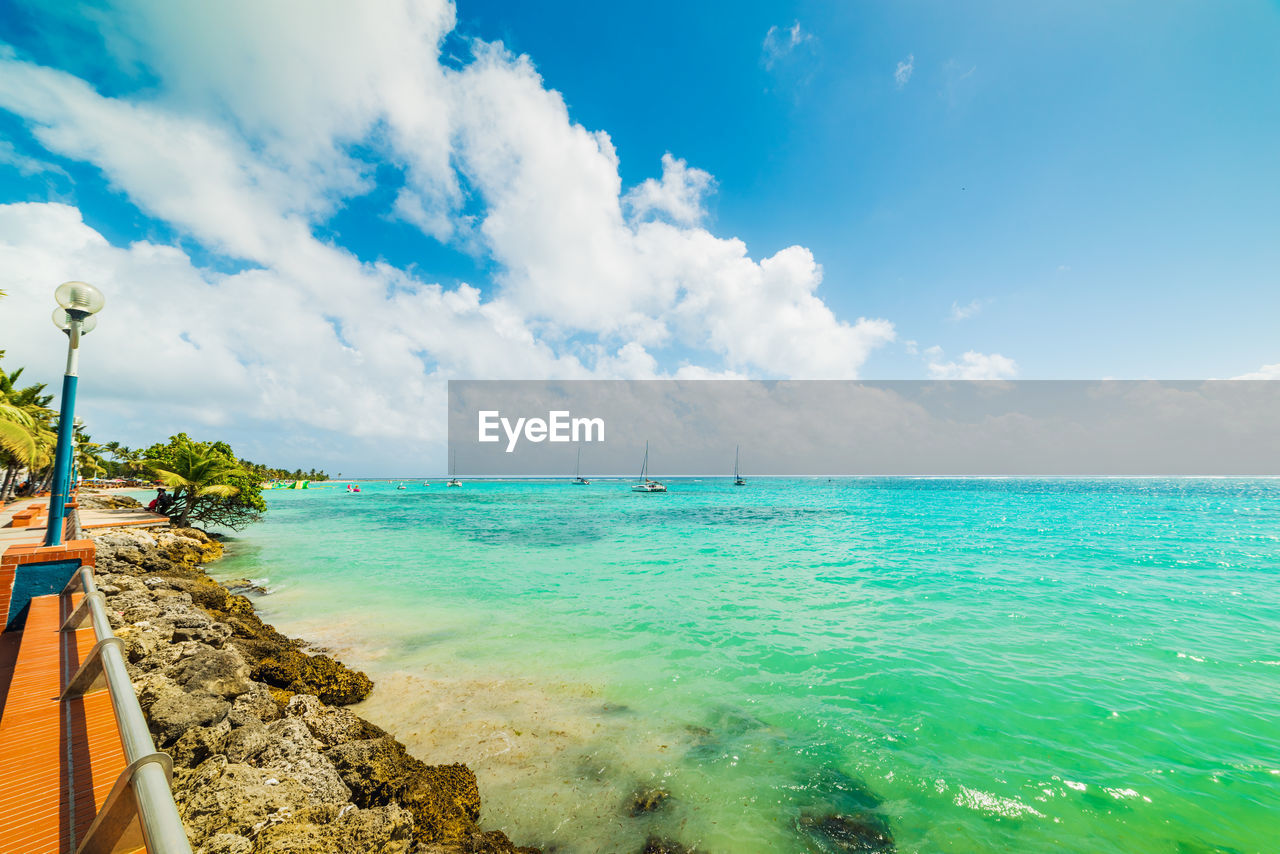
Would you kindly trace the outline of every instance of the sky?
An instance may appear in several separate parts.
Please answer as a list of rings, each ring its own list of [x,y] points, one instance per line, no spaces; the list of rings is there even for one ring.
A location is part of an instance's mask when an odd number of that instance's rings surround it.
[[[88,280],[107,294],[107,306],[83,348],[79,410],[95,437],[141,446],[178,431],[228,441],[253,460],[354,475],[425,474],[444,470],[445,379],[656,378],[932,379],[1280,378],[1280,49],[1280,5],[1270,2],[618,2],[272,2],[4,2],[0,23],[0,291],[0,342],[7,364],[57,388],[65,346],[48,320],[58,282]]]

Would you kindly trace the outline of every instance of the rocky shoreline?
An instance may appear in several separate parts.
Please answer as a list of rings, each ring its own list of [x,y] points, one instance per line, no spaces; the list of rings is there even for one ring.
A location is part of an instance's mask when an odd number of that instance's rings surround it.
[[[201,567],[221,556],[222,545],[197,529],[109,529],[95,533],[97,581],[106,598],[114,630],[126,643],[131,678],[158,747],[174,759],[174,796],[196,854],[295,854],[391,852],[409,854],[540,854],[537,848],[516,846],[500,831],[483,831],[478,825],[480,798],[475,776],[465,764],[428,765],[410,755],[397,739],[342,706],[362,700],[373,687],[369,677],[325,655],[306,653],[300,641],[286,637],[259,619],[249,599],[210,579]]]

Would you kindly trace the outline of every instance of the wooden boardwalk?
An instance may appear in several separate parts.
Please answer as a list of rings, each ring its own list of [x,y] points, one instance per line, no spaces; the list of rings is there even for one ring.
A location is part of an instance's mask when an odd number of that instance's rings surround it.
[[[61,642],[59,628],[65,615],[58,596],[33,597],[24,630],[0,635],[0,852],[7,854],[51,854],[74,851],[73,840],[78,844],[126,764],[108,691],[101,689],[65,703],[58,701],[62,688],[97,641],[93,628],[87,624]]]

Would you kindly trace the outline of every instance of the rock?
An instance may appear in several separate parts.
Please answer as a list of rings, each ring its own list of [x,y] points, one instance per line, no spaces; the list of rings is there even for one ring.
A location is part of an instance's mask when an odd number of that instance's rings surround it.
[[[823,815],[802,814],[797,822],[797,828],[801,833],[809,850],[823,854],[843,854],[847,852],[892,852],[896,850],[888,823],[882,816],[871,812],[864,812],[853,815],[831,813]]]
[[[194,603],[206,609],[213,610],[219,610],[224,609],[229,594],[226,588],[207,577],[197,577],[195,578],[175,578],[170,580],[174,586],[190,595]]]
[[[144,506],[134,497],[114,494],[91,494],[81,490],[77,495],[78,504],[81,509],[138,509]]]
[[[227,716],[231,704],[221,696],[187,693],[167,680],[148,690],[144,690],[145,697],[139,697],[149,721],[151,731],[162,748],[174,743],[183,733],[194,727],[213,725]]]
[[[136,576],[96,570],[95,575],[99,588],[109,598],[117,594],[104,589],[104,585],[115,589],[119,592],[134,590],[142,590],[146,589]]]
[[[250,724],[233,728],[223,744],[223,751],[230,762],[237,763],[248,763],[267,747],[270,741],[270,734],[264,724],[255,721]]]
[[[204,625],[197,628],[175,628],[174,636],[175,640],[195,640],[220,649],[233,633],[230,626],[222,622],[210,621]]]
[[[314,695],[298,694],[289,699],[285,714],[302,720],[315,738],[328,748],[349,741],[382,737],[385,732],[346,709],[326,706]]]
[[[195,854],[248,854],[252,851],[253,845],[247,838],[236,834],[224,833],[219,833],[208,838],[203,845],[196,849]]]
[[[309,791],[314,802],[343,804],[350,800],[352,794],[339,775],[332,761],[317,750],[320,744],[311,734],[304,723],[296,718],[287,718],[266,726],[267,740],[265,746],[250,758],[251,764],[278,773],[277,777],[291,777]]]
[[[173,666],[169,675],[172,680],[186,691],[217,695],[229,700],[246,693],[252,688],[249,679],[250,668],[238,651],[231,649],[216,649],[202,645],[194,652]]]
[[[134,663],[152,656],[171,643],[174,631],[171,622],[156,620],[142,620],[121,627],[116,633],[126,643],[126,656],[129,662]]]
[[[227,591],[232,594],[243,594],[250,593],[262,595],[267,592],[265,588],[260,585],[256,584],[250,579],[245,579],[235,579],[224,582],[224,585]]]
[[[348,705],[364,699],[372,689],[373,684],[366,674],[349,668],[326,655],[308,656],[294,649],[278,649],[276,654],[262,659],[253,672],[254,678],[299,694],[313,694],[326,703],[336,705]]]
[[[351,788],[353,801],[359,806],[371,806],[392,801],[398,802],[413,813],[415,821],[414,838],[423,843],[457,843],[471,832],[478,817],[480,801],[474,774],[464,764],[429,766],[408,754],[403,746],[390,736],[340,744],[326,751],[345,783]]]
[[[161,610],[160,606],[149,592],[144,590],[128,590],[110,599],[110,610],[116,612],[125,623],[135,623],[154,619],[160,616]]]
[[[257,837],[255,844],[258,851],[285,854],[369,854],[406,854],[412,843],[413,817],[408,811],[394,804],[371,809],[360,809],[349,804],[342,807],[330,805],[303,810],[296,813],[293,821],[265,828]]]
[[[640,854],[693,854],[693,850],[674,840],[653,835],[649,835],[646,839]]]
[[[190,835],[197,839],[225,833],[235,834],[251,839],[267,826],[289,820],[296,809],[310,805],[309,793],[297,782],[289,778],[278,779],[269,771],[240,764],[229,763],[225,756],[214,755],[196,768],[179,774],[175,781],[174,792],[180,814]]]
[[[250,690],[236,698],[228,716],[233,726],[238,727],[253,723],[268,723],[282,717],[281,707],[273,697],[270,688],[260,683],[252,681]]]
[[[182,734],[170,749],[170,753],[175,765],[185,767],[195,767],[211,756],[223,752],[226,740],[231,730],[231,723],[225,718],[212,726],[204,727],[193,727]]]
[[[630,816],[634,817],[644,814],[654,812],[664,807],[671,797],[670,791],[662,787],[649,787],[645,786],[638,789],[632,794],[627,803],[627,809]]]

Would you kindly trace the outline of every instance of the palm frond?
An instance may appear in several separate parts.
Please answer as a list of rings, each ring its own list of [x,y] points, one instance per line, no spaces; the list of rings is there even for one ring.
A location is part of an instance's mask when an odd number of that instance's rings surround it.
[[[226,498],[231,497],[239,493],[239,488],[230,485],[220,484],[215,484],[202,487],[197,490],[196,495],[211,495]]]
[[[10,454],[21,463],[29,466],[39,451],[33,434],[21,425],[10,421],[0,420],[0,447]]]
[[[155,473],[158,479],[167,486],[175,488],[193,485],[191,481],[179,474],[161,469],[154,469]]]

